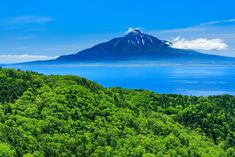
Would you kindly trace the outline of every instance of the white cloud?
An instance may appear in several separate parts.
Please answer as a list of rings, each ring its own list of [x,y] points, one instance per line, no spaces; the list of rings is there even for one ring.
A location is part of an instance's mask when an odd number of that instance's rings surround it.
[[[222,39],[211,39],[201,38],[190,40],[186,40],[185,38],[177,37],[172,42],[172,43],[171,47],[175,48],[184,49],[203,50],[225,50],[229,47],[228,46]]]
[[[199,24],[199,26],[212,25],[224,23],[228,23],[235,22],[235,19],[225,19],[227,20],[223,20],[211,21]]]
[[[25,62],[40,60],[48,60],[57,58],[59,56],[52,56],[38,55],[34,55],[25,54],[21,55],[0,55],[0,64],[16,63]]]
[[[5,24],[42,24],[47,23],[55,20],[51,17],[47,16],[43,17],[45,16],[18,16],[16,17],[12,17],[14,18],[7,19],[4,21],[2,22]]]
[[[227,19],[225,20],[210,21],[203,23],[201,23],[196,25],[183,28],[179,28],[166,30],[157,31],[157,34],[158,33],[190,33],[194,32],[201,33],[199,32],[209,31],[207,30],[214,26],[215,27],[219,25],[220,24],[226,24],[230,23],[233,24],[235,23],[235,19]],[[156,32],[156,31],[151,31],[152,33]]]
[[[193,39],[217,39],[222,40],[223,46],[221,47],[227,47],[227,48],[213,49],[210,51],[203,52],[214,55],[221,55],[226,56],[235,57],[235,18],[230,18],[232,19],[227,19],[214,21],[210,21],[187,27],[183,28],[179,28],[164,30],[153,30],[148,33],[152,34],[160,38],[161,39],[172,41],[178,36],[184,37],[184,38],[192,40]],[[225,43],[227,46],[224,45]]]

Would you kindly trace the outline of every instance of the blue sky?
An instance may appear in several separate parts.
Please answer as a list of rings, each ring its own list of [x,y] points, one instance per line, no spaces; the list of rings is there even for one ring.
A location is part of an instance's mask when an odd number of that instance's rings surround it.
[[[229,0],[218,1],[212,0],[170,0],[166,1],[148,0],[143,1],[137,0],[55,0],[0,0],[0,64],[7,60],[15,61],[32,60],[38,57],[41,59],[46,59],[65,54],[75,53],[83,49],[118,36],[123,36],[125,31],[131,27],[136,27],[143,28],[145,32],[153,35],[162,39],[169,40],[176,43],[178,47],[197,49],[205,53],[231,56],[235,56],[235,0]],[[205,49],[205,44],[209,45],[209,49]]]

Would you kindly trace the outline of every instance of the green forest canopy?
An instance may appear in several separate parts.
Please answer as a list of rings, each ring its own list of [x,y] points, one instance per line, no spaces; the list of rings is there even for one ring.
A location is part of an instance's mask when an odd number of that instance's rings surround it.
[[[47,76],[32,72],[9,69],[0,69],[0,157],[12,157],[16,156],[33,157],[50,157],[57,156],[72,157],[78,156],[107,157],[111,156],[156,157],[174,157],[178,156],[187,157],[211,157],[209,156],[231,157],[235,157],[235,97],[227,95],[203,97],[159,94],[143,90],[130,90],[118,88],[105,88],[93,82],[83,78],[75,76],[57,76],[55,75]]]

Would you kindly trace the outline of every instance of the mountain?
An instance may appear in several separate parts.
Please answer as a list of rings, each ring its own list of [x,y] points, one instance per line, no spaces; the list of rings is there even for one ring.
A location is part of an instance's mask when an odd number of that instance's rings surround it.
[[[211,55],[198,52],[193,50],[189,50],[172,48],[172,43],[168,41],[158,39],[158,38],[151,35],[146,34],[141,31],[137,29],[132,29],[132,31],[128,32],[125,36],[113,39],[109,41],[98,44],[90,48],[81,51],[75,54],[64,55],[52,60],[39,61],[35,61],[22,63],[10,64],[13,65],[28,65],[41,64],[39,65],[48,64],[54,64],[81,63],[85,64],[87,63],[91,64],[96,63],[119,63],[126,64],[130,65],[131,63],[146,64],[157,64],[161,63],[182,64],[223,64],[235,64],[235,58],[222,56]]]
[[[142,33],[140,30],[134,29],[123,37],[115,38],[107,42],[102,43],[88,49],[86,49],[75,54],[61,56],[56,59],[56,61],[64,61],[62,62],[70,61],[68,62],[75,61],[100,61],[121,60],[146,60],[165,59],[169,59],[192,58],[196,59],[221,58],[218,56],[209,55],[190,50],[185,50],[172,48],[170,42],[162,40],[150,35]]]

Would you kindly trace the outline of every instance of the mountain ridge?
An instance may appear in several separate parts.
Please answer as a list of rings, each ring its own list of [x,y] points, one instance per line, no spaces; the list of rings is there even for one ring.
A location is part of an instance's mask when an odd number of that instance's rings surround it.
[[[212,64],[216,63],[217,64],[235,64],[235,58],[231,57],[207,54],[187,49],[179,49],[171,47],[172,43],[168,41],[164,40],[160,40],[159,38],[144,33],[140,30],[136,29],[131,29],[133,30],[127,32],[125,36],[121,37],[114,38],[110,40],[96,45],[87,49],[85,49],[74,54],[64,55],[52,60],[37,61],[18,63],[12,65],[50,64],[61,64],[80,63],[84,64],[103,63],[107,64],[110,63],[122,63],[126,64],[133,63],[143,64],[148,63],[162,63],[181,64],[208,64],[206,63]]]
[[[90,48],[81,51],[75,54],[61,56],[56,59],[58,61],[81,61],[88,60],[86,61],[95,60],[115,60],[138,59],[146,59],[167,58],[187,56],[197,56],[199,55],[204,56],[206,55],[192,50],[186,50],[176,49],[171,47],[171,43],[167,41],[158,39],[159,38],[143,33],[139,30],[133,30],[127,34],[123,37],[115,38],[109,41],[98,44]]]

